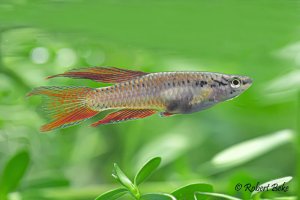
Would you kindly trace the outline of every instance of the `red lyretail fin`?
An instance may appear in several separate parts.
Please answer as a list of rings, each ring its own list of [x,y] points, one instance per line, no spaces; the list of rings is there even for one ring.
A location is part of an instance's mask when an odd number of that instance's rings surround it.
[[[60,77],[81,78],[86,79],[90,79],[98,82],[111,83],[117,83],[130,80],[134,78],[135,78],[148,74],[148,73],[137,71],[123,69],[112,67],[91,67],[87,68],[84,68],[71,70],[62,74],[60,74],[48,77],[49,78]]]
[[[156,113],[157,112],[156,110],[148,109],[136,109],[138,110],[130,109],[123,109],[109,114],[105,117],[99,121],[96,122],[91,125],[91,126],[95,126],[94,127],[99,125],[113,123],[130,120],[139,119],[147,117],[152,115]]]
[[[40,87],[36,88],[28,94],[28,96],[37,95],[44,95],[47,101],[44,106],[46,112],[50,115],[53,120],[49,123],[42,126],[40,130],[43,132],[50,131],[58,128],[62,128],[77,124],[98,114],[100,112],[90,109],[86,104],[86,99],[87,93],[93,90],[92,88],[82,87]]]

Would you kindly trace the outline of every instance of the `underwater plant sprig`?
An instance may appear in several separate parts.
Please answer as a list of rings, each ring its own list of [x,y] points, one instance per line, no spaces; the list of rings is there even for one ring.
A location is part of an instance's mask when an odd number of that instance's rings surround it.
[[[131,181],[119,167],[115,162],[112,176],[124,187],[111,190],[102,194],[98,196],[95,200],[116,200],[122,197],[127,194],[130,194],[131,199],[138,200],[198,200],[207,199],[207,197],[211,197],[214,199],[243,200],[240,198],[220,193],[214,193],[212,185],[204,183],[197,183],[191,184],[181,187],[177,189],[171,193],[151,193],[143,194],[140,192],[139,185],[147,179],[158,167],[161,162],[161,157],[154,157],[147,162],[137,173],[135,176],[134,181]],[[289,176],[272,180],[261,184],[256,187],[260,188],[264,188],[269,185],[276,185],[278,189],[283,185],[291,181],[293,177]],[[269,190],[253,190],[249,195],[249,200],[260,200],[262,194]],[[283,197],[289,199],[293,199],[293,197]]]
[[[190,199],[190,198],[194,199],[194,194],[196,191],[207,192],[212,192],[212,185],[200,183],[196,184],[192,184],[178,189],[171,194],[165,193],[153,193],[141,194],[139,189],[139,185],[147,179],[157,169],[161,162],[161,157],[154,157],[147,162],[137,173],[134,178],[134,181],[131,181],[119,167],[115,162],[112,176],[124,187],[112,190],[98,196],[95,200],[114,200],[120,198],[129,193],[131,197],[136,200],[178,200],[183,199],[183,197]]]

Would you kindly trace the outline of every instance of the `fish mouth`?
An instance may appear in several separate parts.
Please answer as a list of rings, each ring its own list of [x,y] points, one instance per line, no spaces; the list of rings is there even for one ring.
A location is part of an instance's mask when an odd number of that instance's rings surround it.
[[[249,77],[245,77],[247,78],[244,78],[243,83],[245,85],[250,85],[248,86],[252,85],[253,80]]]
[[[245,77],[242,82],[244,90],[248,89],[252,84],[253,82],[252,78],[248,77]]]

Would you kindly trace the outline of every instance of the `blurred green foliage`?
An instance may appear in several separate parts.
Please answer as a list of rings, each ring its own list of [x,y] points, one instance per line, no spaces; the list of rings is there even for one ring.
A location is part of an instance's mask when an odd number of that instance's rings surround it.
[[[156,192],[169,193],[180,186],[192,183],[208,183],[214,186],[214,191],[242,198],[249,198],[250,192],[234,191],[237,183],[260,183],[280,177],[293,176],[288,192],[266,192],[263,197],[293,196],[297,194],[297,169],[296,165],[298,144],[295,135],[297,124],[297,91],[300,86],[300,13],[300,1],[240,1],[236,0],[220,1],[195,1],[165,0],[161,1],[113,0],[98,1],[94,0],[56,1],[32,0],[1,0],[0,6],[0,171],[8,171],[5,167],[22,151],[26,150],[30,159],[29,166],[20,182],[5,183],[5,187],[9,187],[8,195],[8,199],[92,199],[116,186],[110,175],[113,163],[117,162],[131,177],[146,161],[155,156],[162,157],[161,169],[143,184],[143,193]],[[35,87],[45,85],[79,85],[93,87],[99,87],[105,85],[86,80],[57,79],[45,80],[47,76],[63,72],[69,69],[94,65],[103,66],[114,66],[151,72],[185,70],[207,71],[248,75],[254,79],[253,86],[238,98],[202,112],[166,118],[155,116],[142,120],[93,128],[87,126],[98,119],[90,119],[81,125],[45,134],[38,132],[39,126],[46,122],[47,118],[39,107],[41,100],[37,98],[25,99],[26,93]],[[20,170],[27,167],[25,160],[20,166]],[[18,173],[14,168],[10,168],[13,174]],[[5,180],[5,175],[1,173],[1,180]]]
[[[6,199],[8,193],[9,193],[15,190],[19,184],[20,181],[24,175],[28,167],[29,163],[29,155],[27,151],[23,151],[18,153],[9,160],[4,169],[1,175],[0,184],[0,199]]]

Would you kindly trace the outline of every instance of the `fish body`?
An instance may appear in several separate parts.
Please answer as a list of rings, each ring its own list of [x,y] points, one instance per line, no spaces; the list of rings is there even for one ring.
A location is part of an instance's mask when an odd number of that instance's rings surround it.
[[[101,111],[109,109],[154,109],[175,114],[182,114],[196,112],[224,100],[227,97],[231,98],[233,96],[230,92],[240,93],[228,87],[230,77],[220,74],[204,72],[162,72],[149,74],[127,81],[114,84],[116,85],[96,89],[90,92],[87,98],[88,104],[92,109]]]
[[[113,83],[113,85],[99,88],[75,87],[42,87],[34,89],[29,95],[45,95],[49,100],[46,106],[46,110],[50,111],[53,121],[43,126],[41,131],[47,131],[76,124],[97,114],[105,110],[119,110],[108,115],[103,119],[91,125],[94,126],[116,122],[148,117],[158,112],[163,116],[170,116],[176,114],[184,114],[196,112],[210,107],[216,104],[233,98],[239,95],[251,86],[252,80],[246,76],[234,75],[206,72],[169,72],[147,73],[143,72],[104,67],[93,67],[74,70],[65,73],[52,76],[48,78],[59,77],[84,78],[107,83]]]

